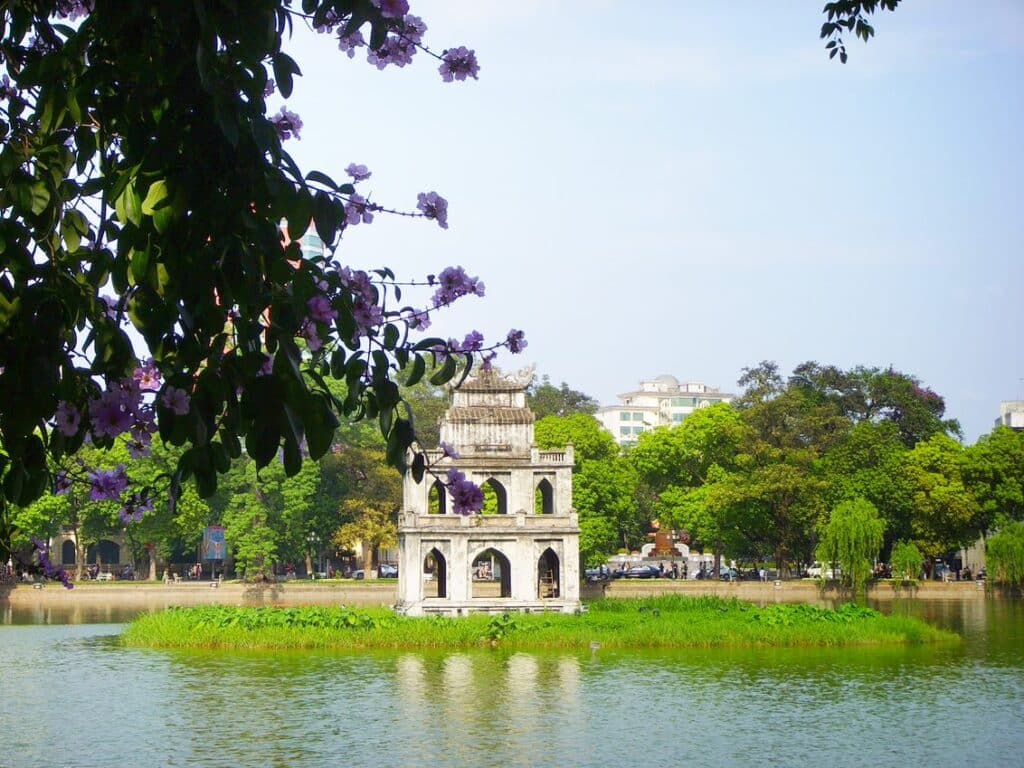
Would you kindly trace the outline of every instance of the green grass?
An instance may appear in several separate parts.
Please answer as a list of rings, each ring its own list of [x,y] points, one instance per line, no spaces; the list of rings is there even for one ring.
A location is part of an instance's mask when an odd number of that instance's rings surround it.
[[[473,615],[459,619],[399,617],[386,609],[354,609],[319,607],[285,608],[247,608],[223,606],[176,608],[140,616],[125,630],[121,641],[128,646],[171,648],[292,649],[458,649],[490,645],[527,649],[587,649],[597,642],[602,648],[822,647],[958,643],[959,637],[912,618],[884,616],[873,610],[849,604],[833,611],[802,604],[777,604],[762,608],[743,602],[712,597],[667,596],[647,599],[611,599],[592,602],[584,615],[538,614]]]

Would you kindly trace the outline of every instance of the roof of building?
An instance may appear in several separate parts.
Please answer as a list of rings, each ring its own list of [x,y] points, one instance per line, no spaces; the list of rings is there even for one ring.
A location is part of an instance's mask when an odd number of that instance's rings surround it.
[[[532,424],[535,420],[533,412],[526,408],[490,406],[473,406],[453,407],[449,408],[443,419],[449,423],[515,424]]]

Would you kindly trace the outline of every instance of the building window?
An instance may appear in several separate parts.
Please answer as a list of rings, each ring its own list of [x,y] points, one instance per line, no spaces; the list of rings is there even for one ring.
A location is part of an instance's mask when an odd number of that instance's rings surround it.
[[[640,434],[644,432],[644,427],[642,426],[638,426],[640,427],[633,427],[633,434]]]
[[[672,415],[672,420],[674,423],[678,423],[682,422],[685,417],[685,414],[680,413],[676,413]]]
[[[623,421],[627,421],[631,420],[631,413],[627,412],[620,412],[620,420]]]
[[[631,434],[631,430],[629,426],[624,426],[620,428],[620,435],[623,436],[628,436]]]
[[[633,412],[633,420],[636,421],[643,421],[643,413],[641,412]]]

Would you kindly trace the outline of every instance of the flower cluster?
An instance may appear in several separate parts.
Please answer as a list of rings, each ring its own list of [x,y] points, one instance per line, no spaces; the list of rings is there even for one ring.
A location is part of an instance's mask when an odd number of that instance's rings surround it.
[[[402,19],[402,23],[391,30],[384,42],[377,50],[369,49],[367,55],[367,61],[381,70],[390,65],[403,67],[411,63],[414,56],[421,45],[423,36],[426,30],[426,25],[418,16],[407,15]]]
[[[121,521],[126,524],[141,521],[145,513],[153,510],[153,500],[136,493],[130,496],[118,513]]]
[[[357,48],[365,46],[366,42],[361,32],[357,30],[348,35],[344,34],[344,30],[340,30],[338,34],[338,46],[350,59],[354,57]]]
[[[505,343],[511,353],[517,354],[523,351],[527,345],[524,333],[522,330],[511,329],[507,335]]]
[[[381,11],[381,15],[385,18],[397,19],[401,18],[407,14],[409,10],[409,5],[408,0],[371,0],[374,7]]]
[[[439,68],[443,81],[448,82],[455,80],[464,81],[468,76],[478,80],[479,67],[474,51],[462,46],[444,51],[441,57],[442,62]]]
[[[118,501],[128,485],[128,480],[125,465],[119,465],[113,470],[103,470],[97,469],[89,471],[88,475],[91,488],[89,499],[95,501]]]
[[[270,120],[282,141],[288,140],[293,136],[297,139],[301,139],[300,132],[303,126],[302,120],[296,113],[289,111],[286,107],[282,106],[277,114]]]
[[[87,404],[84,412],[70,402],[60,400],[53,417],[55,429],[68,438],[76,436],[83,426],[83,415],[87,414],[91,437],[98,439],[116,438],[128,432],[127,447],[132,457],[136,459],[148,455],[156,425],[154,404],[143,400],[144,393],[158,392],[161,388],[161,377],[153,360],[149,358],[136,368],[132,376],[112,383],[104,392]],[[167,385],[158,400],[174,415],[186,415],[190,409],[190,395],[183,389]],[[93,482],[94,493],[104,493],[96,488],[109,488],[109,485]],[[62,485],[58,475],[58,489]]]
[[[95,0],[59,0],[56,4],[55,11],[57,16],[63,18],[74,21],[89,14],[94,10]]]
[[[36,550],[39,564],[47,577],[59,579],[65,588],[72,590],[73,586],[65,570],[54,565],[49,557],[49,545],[33,536],[31,540]]]
[[[469,277],[461,266],[445,268],[438,276],[428,276],[428,281],[432,286],[436,280],[438,287],[432,299],[434,308],[445,306],[466,295],[475,295],[483,298],[485,291],[485,285],[476,277]]]
[[[436,220],[442,229],[448,229],[447,214],[448,202],[434,191],[427,193],[419,193],[418,198],[417,207],[422,213],[425,218]]]
[[[452,500],[452,511],[457,514],[468,515],[480,511],[483,506],[483,493],[481,488],[466,478],[465,473],[451,467],[447,474],[447,488]]]
[[[354,182],[359,182],[364,181],[370,178],[372,174],[369,170],[366,165],[351,163],[345,169],[347,175],[348,175],[352,178]]]
[[[379,209],[379,207],[369,203],[364,197],[356,193],[353,193],[349,195],[345,208],[346,218],[345,222],[347,226],[354,226],[360,223],[372,223],[374,217],[372,212]]]

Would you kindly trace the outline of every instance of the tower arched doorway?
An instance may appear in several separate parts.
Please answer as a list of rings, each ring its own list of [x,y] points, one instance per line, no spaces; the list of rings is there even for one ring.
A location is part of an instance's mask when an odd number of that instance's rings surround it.
[[[558,555],[549,547],[543,552],[538,560],[538,598],[543,599],[559,598],[560,594],[560,565]]]
[[[470,567],[470,576],[472,587],[472,598],[511,598],[512,594],[511,583],[511,564],[508,558],[501,551],[494,548],[488,548],[474,557]]]
[[[424,587],[423,592],[425,598],[446,598],[448,594],[448,571],[446,558],[435,546],[424,559],[423,568]]]

